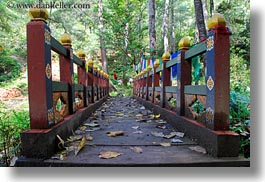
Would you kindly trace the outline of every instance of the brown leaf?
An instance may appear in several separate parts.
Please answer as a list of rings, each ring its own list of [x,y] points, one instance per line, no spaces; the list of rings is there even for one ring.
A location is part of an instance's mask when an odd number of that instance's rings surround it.
[[[107,136],[113,137],[120,136],[124,135],[124,132],[122,131],[115,131],[111,132],[107,132],[107,134],[106,132]]]
[[[82,131],[86,130],[87,127],[85,126],[81,126],[79,129]]]
[[[104,152],[100,152],[99,157],[103,159],[106,159],[115,158],[123,154],[121,153],[109,151],[102,151]]]
[[[160,137],[164,137],[164,134],[161,132],[156,132],[152,131],[151,133],[153,136]]]
[[[66,140],[69,142],[75,142],[73,141],[81,140],[82,139],[82,135],[73,135],[75,136],[71,136]]]
[[[197,146],[193,147],[189,147],[189,149],[190,149],[197,152],[205,154],[207,153],[205,148],[204,148],[200,146]]]
[[[136,153],[143,153],[143,149],[139,147],[130,147],[130,149],[134,151]]]

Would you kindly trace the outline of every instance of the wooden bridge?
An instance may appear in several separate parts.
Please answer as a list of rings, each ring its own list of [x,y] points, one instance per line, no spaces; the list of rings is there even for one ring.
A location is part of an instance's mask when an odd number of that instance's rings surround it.
[[[30,129],[21,134],[23,154],[17,161],[16,166],[249,166],[251,162],[239,156],[239,135],[229,130],[229,37],[230,33],[220,19],[213,20],[206,40],[191,48],[188,40],[184,38],[179,43],[179,51],[176,58],[170,60],[170,55],[164,53],[162,66],[156,63],[153,68],[149,68],[137,75],[134,80],[133,98],[109,98],[109,76],[101,70],[94,66],[92,61],[86,62],[84,53],[73,54],[70,35],[64,34],[59,41],[52,37],[51,32],[46,23],[47,15],[45,11],[37,9],[31,12],[33,19],[27,24],[28,72],[29,102],[30,108]],[[68,154],[67,159],[60,160],[52,158],[60,149],[59,145],[73,134],[87,136],[93,136],[93,144],[87,140],[85,146],[76,157],[73,153]],[[191,58],[206,53],[206,77],[205,85],[191,85]],[[52,73],[51,50],[59,55],[60,69],[60,81],[52,81]],[[105,160],[97,156],[105,151],[121,151],[116,155],[121,157]],[[189,108],[195,101],[199,101],[204,107],[205,112],[197,114]],[[172,66],[177,66],[177,81],[175,85],[171,83],[170,74]],[[74,83],[74,63],[78,68],[78,84]],[[114,131],[122,131],[119,137],[108,135]],[[196,147],[207,151],[197,151],[189,150]],[[177,104],[173,105],[168,100],[175,99]],[[173,142],[172,137],[178,137],[175,141],[179,142]],[[97,132],[94,127],[101,126]],[[79,127],[85,126],[86,130]]]

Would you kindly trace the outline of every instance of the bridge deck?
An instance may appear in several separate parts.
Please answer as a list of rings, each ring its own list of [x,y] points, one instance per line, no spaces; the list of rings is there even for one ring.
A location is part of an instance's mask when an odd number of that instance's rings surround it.
[[[43,160],[37,159],[20,158],[15,165],[20,166],[94,166],[249,166],[249,161],[242,158],[215,158],[201,152],[197,149],[201,149],[196,142],[186,137],[184,132],[184,137],[181,136],[181,132],[176,130],[162,119],[155,112],[156,119],[153,118],[154,113],[146,109],[132,98],[120,97],[115,97],[109,99],[75,131],[75,135],[89,135],[94,138],[90,141],[87,140],[83,149],[75,156],[73,151],[68,151],[64,156],[59,159],[60,154],[52,158]],[[122,155],[109,159],[101,159],[98,154],[105,151],[119,152]],[[178,139],[178,143],[172,143],[172,137],[168,139],[156,135],[167,135],[173,132],[180,132],[173,139]],[[115,131],[123,131],[124,135],[113,137],[107,136],[106,132],[112,132]],[[133,151],[132,147],[140,147],[143,153],[137,153],[140,151]],[[70,146],[78,145],[79,141],[73,142],[68,142],[67,145]],[[171,146],[163,146],[161,145],[170,145]]]

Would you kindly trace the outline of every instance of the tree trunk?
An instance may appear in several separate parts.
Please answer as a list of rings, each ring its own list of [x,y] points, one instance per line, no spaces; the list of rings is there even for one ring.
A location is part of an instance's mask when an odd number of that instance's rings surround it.
[[[107,74],[108,73],[107,64],[107,59],[105,45],[104,37],[104,33],[103,16],[103,11],[102,0],[98,0],[98,10],[99,28],[100,45],[101,55],[102,62],[102,66],[103,72],[104,70]]]
[[[196,19],[196,24],[198,29],[199,35],[199,37],[200,41],[205,39],[206,37],[206,30],[204,18],[203,12],[203,8],[201,0],[194,0],[195,13]]]
[[[156,54],[156,37],[155,20],[155,0],[149,0],[149,30],[150,46],[150,54],[152,60]]]
[[[202,1],[203,11],[203,12],[205,23],[206,26],[206,22],[208,19],[208,15],[207,4],[207,0],[200,0]]]
[[[214,10],[214,0],[210,0],[210,16],[212,17]]]
[[[175,53],[176,52],[175,45],[175,29],[174,14],[174,0],[170,0],[171,16],[170,22],[171,26],[170,27],[171,31],[170,42],[170,51],[171,53]]]
[[[124,51],[123,66],[123,84],[126,85],[127,85],[126,72],[127,61],[126,61],[128,49],[128,44],[129,28],[129,23],[127,22],[125,26],[125,30],[124,41]]]
[[[163,22],[162,29],[163,33],[164,47],[164,52],[168,52],[169,50],[168,32],[168,23],[169,7],[169,0],[165,0],[165,5],[163,18]]]

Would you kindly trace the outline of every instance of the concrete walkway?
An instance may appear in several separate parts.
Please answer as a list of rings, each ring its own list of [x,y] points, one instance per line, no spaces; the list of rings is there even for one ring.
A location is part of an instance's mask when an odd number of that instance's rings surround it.
[[[158,114],[146,109],[132,98],[126,97],[114,97],[110,98],[79,127],[74,133],[70,141],[65,141],[66,150],[61,151],[49,159],[42,160],[36,159],[26,159],[20,158],[16,165],[19,166],[56,166],[60,167],[71,166],[161,166],[249,166],[249,161],[242,158],[214,158],[208,155],[203,148],[197,145],[196,141],[191,140],[183,133],[174,129],[164,120]],[[75,153],[81,141],[82,136],[86,136],[86,141],[85,145],[76,156]],[[119,136],[107,136],[115,134]]]

